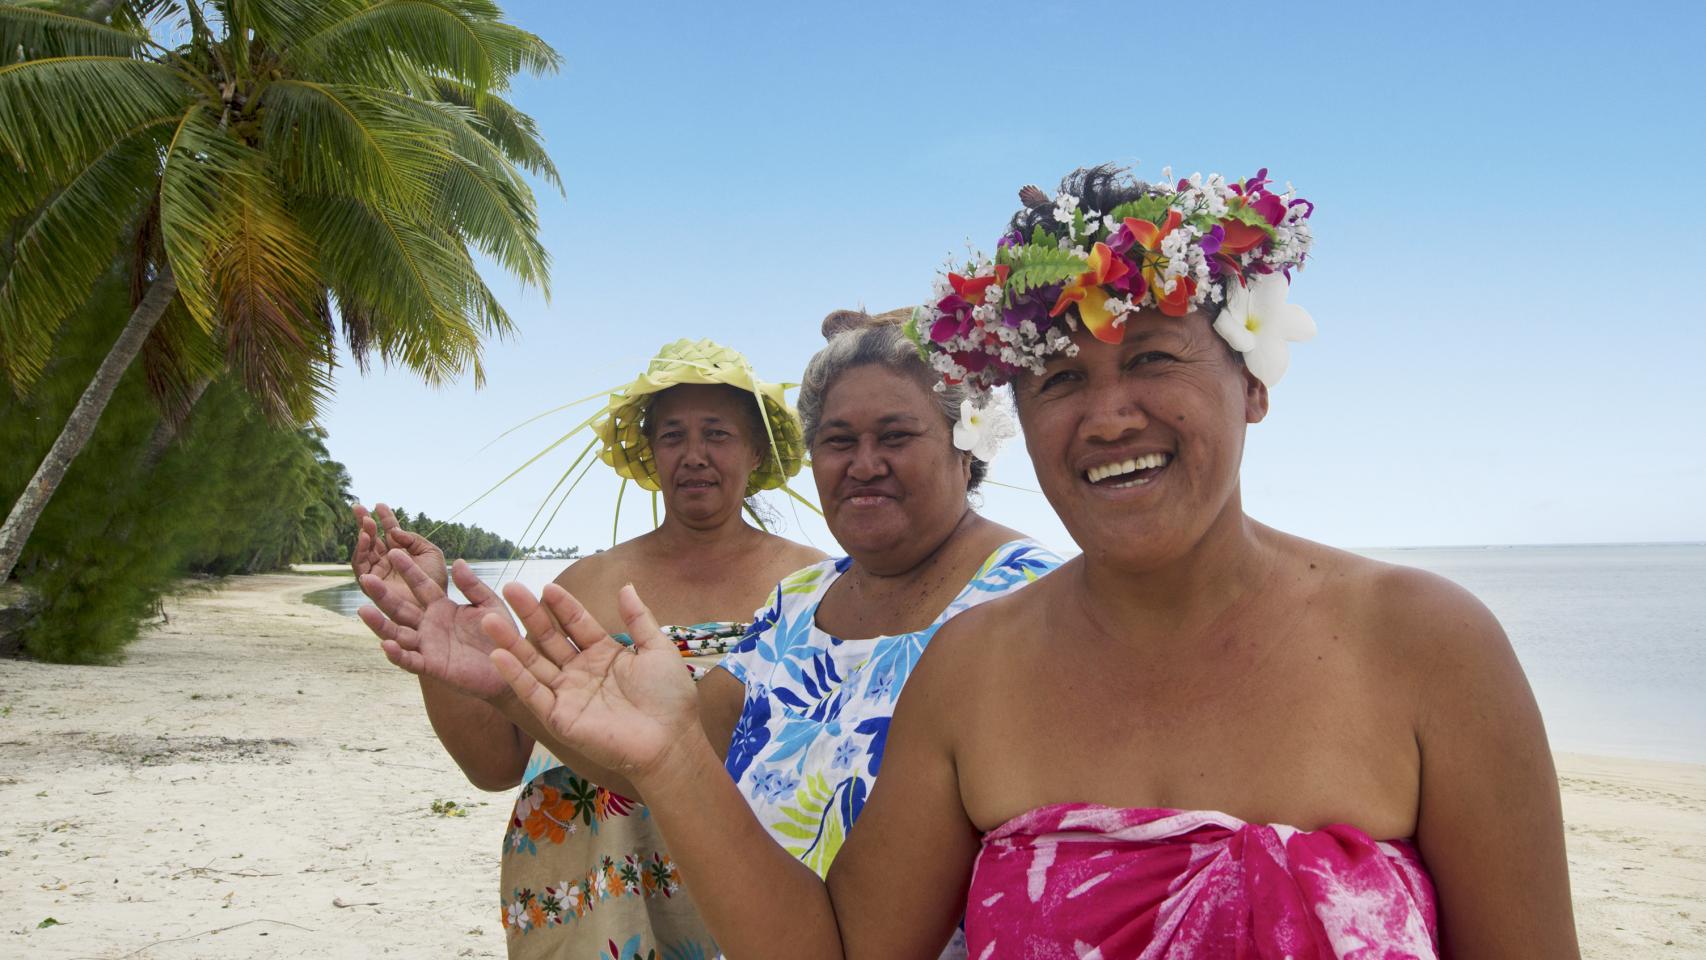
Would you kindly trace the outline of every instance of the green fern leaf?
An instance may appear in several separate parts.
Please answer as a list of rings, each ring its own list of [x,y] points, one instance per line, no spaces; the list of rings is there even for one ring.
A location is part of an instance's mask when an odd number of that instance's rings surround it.
[[[1171,202],[1171,197],[1164,195],[1147,195],[1138,199],[1121,204],[1110,212],[1110,216],[1116,221],[1132,218],[1144,220],[1158,225],[1164,221]]]
[[[1062,250],[1050,244],[1031,244],[1016,250],[1012,259],[1014,268],[1009,277],[1008,287],[1014,294],[1022,294],[1039,287],[1068,282],[1086,271],[1086,262],[1072,250]]]

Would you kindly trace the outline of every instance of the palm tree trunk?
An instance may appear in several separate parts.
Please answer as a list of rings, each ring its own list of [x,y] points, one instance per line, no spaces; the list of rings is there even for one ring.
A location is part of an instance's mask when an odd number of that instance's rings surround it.
[[[169,267],[165,267],[134,310],[121,333],[78,402],[53,446],[14,505],[0,530],[0,585],[9,578],[34,527],[73,460],[87,443],[125,371],[140,351],[147,336],[159,321],[176,292],[176,283]]]

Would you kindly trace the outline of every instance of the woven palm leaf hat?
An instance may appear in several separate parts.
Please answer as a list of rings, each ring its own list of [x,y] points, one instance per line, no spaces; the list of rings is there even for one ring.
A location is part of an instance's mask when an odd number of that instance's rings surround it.
[[[763,490],[782,488],[800,471],[805,453],[800,419],[783,394],[788,384],[765,382],[757,378],[743,354],[707,339],[695,341],[682,339],[662,347],[645,372],[629,384],[611,393],[602,416],[591,425],[601,445],[600,458],[618,474],[653,492],[660,490],[655,454],[641,426],[655,396],[671,387],[689,384],[730,386],[753,395],[763,413],[769,453],[750,476],[745,493],[747,497]]]

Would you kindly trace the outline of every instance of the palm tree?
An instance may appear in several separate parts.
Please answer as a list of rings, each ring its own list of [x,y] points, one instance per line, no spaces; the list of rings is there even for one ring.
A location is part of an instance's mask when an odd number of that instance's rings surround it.
[[[305,422],[330,385],[331,362],[339,333],[363,370],[375,355],[437,384],[469,371],[480,384],[482,339],[510,331],[511,321],[475,268],[481,253],[524,282],[545,289],[548,266],[524,169],[561,187],[531,119],[500,97],[517,73],[555,70],[559,55],[539,38],[504,22],[490,0],[0,0],[0,224],[12,225],[0,239],[0,368],[15,390],[26,390],[47,361],[58,325],[117,259],[131,280],[133,311],[50,452],[0,528],[0,584],[7,579],[47,499],[91,433],[120,376],[143,349],[149,381],[168,419],[182,418],[211,375],[229,366],[279,422]]]

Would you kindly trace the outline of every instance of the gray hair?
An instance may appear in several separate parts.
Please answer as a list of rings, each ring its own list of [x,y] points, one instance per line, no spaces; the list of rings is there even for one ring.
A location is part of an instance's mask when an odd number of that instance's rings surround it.
[[[809,449],[821,424],[824,398],[833,384],[849,371],[864,366],[878,366],[908,378],[919,384],[935,401],[944,421],[951,426],[959,421],[961,403],[969,396],[964,384],[940,387],[940,377],[920,356],[914,343],[905,336],[901,325],[911,313],[910,307],[873,316],[862,310],[838,310],[828,315],[821,326],[828,343],[810,359],[798,391],[797,408],[802,420],[804,440]],[[967,492],[977,489],[988,472],[988,463],[973,457]]]

